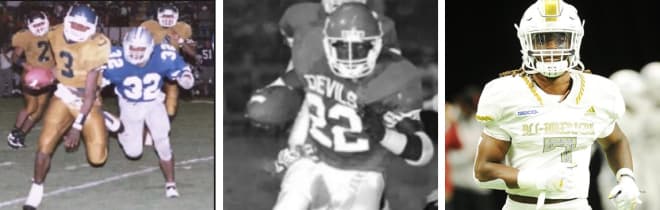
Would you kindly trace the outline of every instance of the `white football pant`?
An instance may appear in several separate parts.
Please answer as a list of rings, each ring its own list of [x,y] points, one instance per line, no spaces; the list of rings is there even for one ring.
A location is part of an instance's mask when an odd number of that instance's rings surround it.
[[[370,171],[346,170],[339,169],[328,165],[322,162],[315,162],[307,158],[302,158],[291,165],[287,171],[282,181],[281,188],[274,210],[376,210],[380,209],[380,203],[385,184],[382,172]]]
[[[154,140],[155,148],[161,160],[170,160],[172,156],[169,139],[170,123],[164,103],[157,100],[149,102],[138,102],[140,103],[129,102],[119,97],[120,118],[124,126],[124,132],[118,134],[118,138],[123,148],[126,155],[132,158],[137,158],[142,154],[143,148],[143,135],[145,122],[149,129]]]

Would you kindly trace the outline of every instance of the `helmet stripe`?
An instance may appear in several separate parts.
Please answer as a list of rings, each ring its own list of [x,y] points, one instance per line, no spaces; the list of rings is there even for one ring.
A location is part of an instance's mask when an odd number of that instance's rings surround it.
[[[547,22],[552,22],[556,21],[556,18],[559,14],[559,6],[560,0],[544,0],[544,7],[546,19]]]

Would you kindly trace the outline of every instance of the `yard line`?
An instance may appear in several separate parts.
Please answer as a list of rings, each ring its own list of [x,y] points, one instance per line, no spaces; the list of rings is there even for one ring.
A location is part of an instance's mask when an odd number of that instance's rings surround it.
[[[9,166],[14,164],[15,163],[10,161],[7,161],[0,163],[0,167],[5,166]]]
[[[100,185],[106,183],[119,180],[130,177],[147,173],[157,170],[159,170],[159,167],[151,167],[140,170],[131,172],[129,172],[118,175],[95,181],[88,182],[80,185],[64,187],[44,194],[44,198],[72,191],[84,189]],[[204,162],[215,159],[213,156],[207,156],[209,157],[198,158],[177,162],[176,165],[180,165],[191,164],[199,162]],[[10,206],[21,203],[25,201],[26,197],[0,202],[0,208]]]

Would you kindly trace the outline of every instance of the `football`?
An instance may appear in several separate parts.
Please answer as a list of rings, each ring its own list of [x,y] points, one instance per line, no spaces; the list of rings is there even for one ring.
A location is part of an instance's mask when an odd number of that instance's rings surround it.
[[[295,118],[302,102],[303,98],[302,92],[294,90],[288,87],[282,86],[271,86],[255,91],[248,102],[246,112],[247,117],[254,123],[267,126],[280,125],[284,124]]]
[[[51,70],[43,68],[35,67],[28,71],[25,75],[23,79],[23,82],[25,86],[31,89],[38,90],[53,84],[55,80],[55,78]]]

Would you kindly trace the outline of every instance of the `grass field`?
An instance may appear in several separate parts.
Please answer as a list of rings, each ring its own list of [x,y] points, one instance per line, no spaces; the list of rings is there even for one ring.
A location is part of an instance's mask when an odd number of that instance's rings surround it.
[[[109,156],[105,166],[92,169],[87,162],[83,144],[77,152],[67,153],[61,144],[53,156],[51,168],[45,183],[45,197],[39,209],[58,210],[84,209],[107,210],[152,210],[210,209],[214,208],[214,163],[214,105],[212,101],[204,100],[193,100],[191,101],[180,101],[179,114],[172,123],[171,142],[177,164],[175,174],[180,197],[176,199],[166,199],[164,193],[164,179],[160,171],[155,151],[152,147],[145,147],[144,154],[140,160],[132,161],[125,158],[115,137],[109,137]],[[0,99],[0,182],[0,209],[20,209],[29,190],[33,169],[36,144],[41,128],[41,124],[37,124],[26,140],[27,147],[19,150],[12,150],[6,144],[6,136],[13,126],[16,114],[23,103],[21,98]],[[103,102],[106,109],[116,113],[116,100],[109,99]]]
[[[281,177],[270,172],[278,150],[283,147],[286,137],[286,133],[269,133],[262,130],[254,129],[242,122],[238,116],[232,119],[231,114],[225,113],[224,119],[223,160],[223,186],[223,210],[267,210],[272,208],[277,198]],[[437,188],[437,150],[435,156],[430,165],[423,167],[412,167],[398,159],[392,162],[386,174],[386,196],[393,210],[422,210],[425,203],[425,197],[432,190]]]

